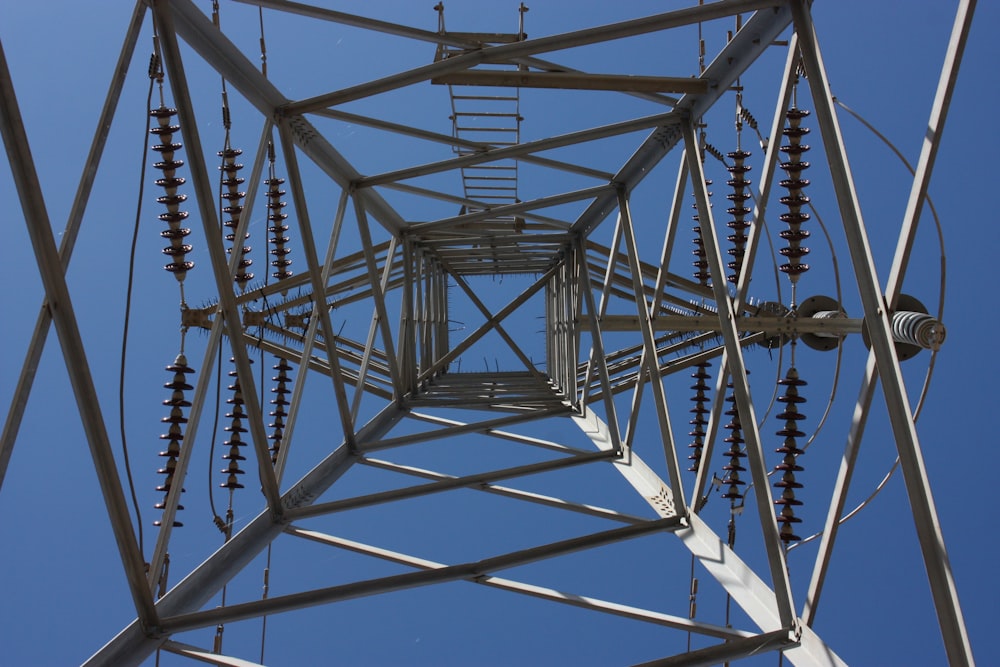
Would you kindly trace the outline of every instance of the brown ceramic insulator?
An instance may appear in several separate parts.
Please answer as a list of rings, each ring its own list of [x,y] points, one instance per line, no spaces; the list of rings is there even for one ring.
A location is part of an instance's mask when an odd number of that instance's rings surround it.
[[[272,464],[276,464],[283,441],[283,434],[285,426],[284,419],[287,415],[286,406],[290,405],[286,397],[292,392],[288,385],[290,381],[287,373],[293,368],[284,358],[276,357],[277,363],[272,367],[279,373],[271,379],[277,384],[272,388],[272,393],[276,396],[269,402],[276,407],[270,414],[275,420],[268,425],[272,430],[268,438],[272,441],[270,449],[271,453]]]
[[[173,135],[180,131],[180,125],[171,125],[171,120],[177,113],[176,109],[161,106],[148,112],[157,122],[149,131],[159,141],[152,146],[152,150],[160,154],[161,160],[154,163],[154,167],[162,172],[163,176],[155,180],[156,185],[165,189],[166,194],[157,198],[158,202],[166,206],[167,212],[157,217],[169,226],[161,235],[170,241],[170,245],[162,250],[172,260],[164,266],[165,270],[173,274],[178,281],[182,282],[194,263],[186,259],[186,254],[192,251],[192,245],[183,243],[182,239],[190,233],[190,229],[180,226],[188,216],[187,212],[179,211],[179,206],[186,200],[186,196],[177,192],[178,188],[185,183],[185,179],[176,175],[176,170],[184,164],[181,160],[175,159],[175,153],[183,147],[181,143],[173,141]]]
[[[241,257],[237,264],[237,271],[234,277],[234,281],[243,291],[248,282],[254,278],[253,273],[246,271],[253,261],[246,256],[252,251],[251,246],[236,244],[236,230],[239,225],[243,209],[242,201],[246,193],[239,190],[239,186],[246,180],[236,175],[243,168],[243,164],[237,163],[235,159],[243,153],[240,149],[226,148],[216,154],[224,160],[219,168],[223,173],[222,185],[225,189],[220,193],[220,197],[224,202],[223,212],[229,217],[222,224],[231,231],[224,237],[230,244],[226,253],[231,254],[236,248],[240,252]],[[249,233],[245,233],[243,241],[249,239]]]
[[[284,246],[290,240],[285,234],[289,228],[283,221],[288,217],[282,211],[287,204],[280,199],[286,193],[278,187],[285,182],[282,178],[272,178],[265,181],[268,186],[267,197],[267,204],[269,225],[268,230],[272,235],[271,240],[272,246],[270,253],[274,258],[270,263],[276,270],[272,275],[275,279],[282,280],[289,277],[293,274],[288,268],[292,262],[286,257],[290,251]]]
[[[807,230],[801,229],[801,225],[810,219],[810,215],[800,209],[809,204],[810,200],[802,191],[811,184],[808,179],[802,178],[802,172],[810,167],[809,163],[800,159],[811,147],[801,143],[801,138],[809,133],[809,128],[801,126],[801,120],[809,115],[809,111],[792,107],[786,113],[788,124],[781,132],[789,143],[779,148],[788,159],[780,165],[788,177],[780,181],[780,185],[788,190],[788,195],[780,198],[780,202],[788,208],[788,212],[782,214],[778,217],[789,226],[778,235],[789,244],[778,251],[787,261],[778,268],[787,275],[793,284],[797,282],[800,275],[809,270],[809,265],[801,261],[811,251],[801,243],[811,235]]]
[[[164,475],[164,479],[154,490],[165,493],[163,501],[153,506],[158,510],[166,507],[166,496],[172,487],[174,475],[184,440],[183,425],[189,421],[184,414],[183,408],[192,406],[185,398],[184,392],[193,388],[186,380],[185,376],[195,372],[188,364],[185,355],[180,354],[164,369],[174,374],[172,380],[164,384],[164,388],[171,390],[171,397],[162,403],[171,408],[168,416],[161,419],[162,423],[169,424],[168,432],[161,435],[160,439],[167,442],[166,449],[158,453],[159,457],[167,459],[156,473]],[[181,526],[182,522],[174,521],[173,526]],[[159,526],[163,521],[157,520],[154,525]],[[184,509],[179,504],[177,510]]]
[[[751,226],[746,217],[752,211],[744,204],[751,197],[747,191],[752,181],[745,176],[752,168],[744,162],[751,155],[748,151],[738,150],[726,154],[733,161],[732,165],[727,166],[727,170],[733,177],[726,182],[734,191],[726,195],[727,199],[734,205],[726,210],[734,218],[726,224],[734,232],[727,237],[733,246],[726,251],[734,259],[727,264],[731,272],[727,277],[728,281],[735,284],[742,269],[747,239],[746,230]]]
[[[803,452],[798,443],[797,438],[805,437],[805,432],[799,429],[798,422],[806,418],[799,410],[799,406],[807,400],[798,393],[799,388],[808,384],[799,377],[796,367],[790,367],[783,378],[778,383],[786,391],[776,399],[786,407],[777,417],[784,422],[784,427],[775,432],[783,438],[782,445],[774,451],[783,455],[781,461],[773,470],[781,473],[781,478],[773,485],[783,491],[781,497],[773,502],[781,509],[775,519],[781,525],[780,538],[785,543],[802,539],[792,532],[791,524],[801,522],[800,518],[796,517],[794,507],[802,505],[802,501],[796,498],[795,491],[804,487],[796,478],[795,473],[805,470],[798,462],[798,458]]]
[[[688,446],[692,451],[688,458],[692,462],[688,470],[696,473],[700,467],[704,445],[705,429],[708,423],[706,416],[710,411],[706,406],[708,399],[707,393],[709,389],[707,382],[710,376],[706,369],[712,365],[708,362],[701,362],[695,365],[695,370],[690,376],[697,381],[690,387],[695,393],[691,399],[696,405],[689,411],[695,416],[688,422],[694,427],[688,434],[694,439]]]

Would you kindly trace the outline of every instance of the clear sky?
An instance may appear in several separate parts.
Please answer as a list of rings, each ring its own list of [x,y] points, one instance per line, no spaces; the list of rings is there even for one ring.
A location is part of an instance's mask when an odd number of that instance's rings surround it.
[[[998,44],[990,29],[1000,24],[1000,8],[988,1],[978,8],[930,189],[944,231],[944,254],[926,212],[904,289],[936,311],[944,255],[948,269],[944,319],[948,331],[917,426],[973,648],[986,665],[997,601],[993,401],[997,395],[995,260],[988,258],[1000,238],[991,216],[995,177]],[[134,612],[57,341],[50,336],[0,496],[3,548],[0,552],[0,665],[65,665],[83,662],[131,620]],[[266,664],[419,665],[625,665],[661,658],[683,649],[685,637],[669,630],[458,582],[336,604],[317,615],[299,611],[267,619]],[[132,9],[127,1],[30,3],[0,0],[0,32],[56,239],[63,229]],[[815,629],[851,665],[935,665],[945,660],[901,475],[897,473],[873,503],[844,527]],[[813,10],[833,92],[916,162],[954,13],[955,1],[879,2],[818,0]],[[75,309],[120,468],[118,426],[119,360],[129,248],[139,191],[151,34],[146,18],[68,275]],[[466,491],[349,513],[313,525],[328,532],[444,562],[476,559],[612,526],[604,522]],[[167,366],[179,351],[176,282],[163,271],[154,170],[147,167],[124,393],[127,435],[142,516],[146,557],[155,541],[154,513]],[[270,79],[289,99],[305,98],[432,62],[434,46],[266,11],[264,23]],[[654,536],[502,574],[572,592],[686,616],[691,557],[669,536]],[[805,535],[819,530],[861,378],[864,350],[857,335],[849,341],[836,379],[837,353],[802,352],[810,430],[833,392],[837,401],[804,462]],[[0,368],[0,402],[5,415],[44,294],[6,160],[0,160],[0,194],[5,204]],[[880,277],[885,281],[909,187],[909,176],[896,157],[853,117],[841,112],[841,122]],[[697,73],[697,36],[690,30],[644,37],[626,46],[542,56],[596,72],[684,76]],[[661,111],[665,108],[609,93],[563,97],[529,91],[522,94],[523,139],[529,140]],[[407,571],[345,552],[285,539],[272,552],[271,595]],[[171,585],[221,544],[206,497],[225,462],[209,459],[211,409],[207,411],[172,554]],[[345,123],[317,119],[328,139],[364,175],[449,157],[450,151]],[[832,254],[817,228],[811,238],[813,271],[801,280],[803,295],[834,294],[833,269],[839,265],[848,312],[860,316],[847,253],[837,240],[838,212],[818,145],[811,154],[814,204],[834,237]],[[671,10],[683,3],[534,0],[524,20],[530,38]],[[510,444],[477,436],[385,452],[391,461],[462,474],[523,463]],[[611,471],[599,468],[515,480],[511,486],[648,516],[650,510]],[[451,130],[447,89],[423,84],[342,108],[446,134]],[[341,439],[329,382],[316,376],[296,436],[303,456],[290,462],[285,488]],[[656,264],[678,160],[672,154],[636,191],[633,202],[643,260]],[[892,464],[894,453],[883,398],[877,394],[849,506],[864,500]],[[222,139],[219,77],[184,50],[201,136],[212,172]],[[448,30],[515,32],[517,2],[446,1]],[[775,46],[745,78],[745,106],[768,127],[785,52]],[[614,173],[645,136],[641,132],[550,155]],[[307,165],[303,175],[320,253],[329,234],[340,190]],[[365,16],[436,31],[433,3],[382,0],[364,4]],[[254,63],[259,55],[257,9],[223,1],[222,28]],[[215,295],[190,185],[195,269],[186,283],[190,306],[212,303]],[[230,87],[234,145],[244,149],[247,178],[261,129],[261,117]],[[594,181],[522,167],[521,199],[592,185]],[[385,198],[413,222],[454,215],[456,206],[386,191]],[[226,626],[225,652],[250,660],[260,659],[260,621]],[[755,394],[766,408],[780,358],[761,349],[748,352]],[[333,498],[414,482],[363,468],[346,476]],[[540,302],[512,325],[532,360],[544,357]],[[732,93],[708,120],[707,140],[724,152],[733,150]],[[700,570],[699,621],[723,624],[725,593]],[[259,599],[265,562],[259,558],[229,586],[230,602]],[[363,340],[372,312],[369,304],[332,311],[333,326]],[[647,400],[637,452],[666,477]],[[546,421],[523,433],[584,447],[590,444],[561,421]],[[793,586],[801,601],[816,543],[788,554]],[[473,286],[493,309],[525,284],[484,278]],[[501,367],[509,360],[493,347],[480,347],[462,356],[463,370]],[[687,375],[668,383],[675,431],[686,429]],[[237,529],[260,511],[254,480],[234,500]],[[912,402],[919,395],[930,357],[926,351],[903,366]],[[250,227],[259,277],[263,274],[265,225],[259,203]],[[482,319],[455,293],[453,337]],[[740,518],[737,551],[754,562],[753,514]],[[726,173],[709,159],[717,217],[725,210]],[[729,21],[704,26],[709,57],[724,44]],[[724,536],[727,505],[716,493],[704,516]],[[192,365],[200,366],[207,336],[194,331],[185,344]],[[774,299],[771,273],[763,271],[750,291],[759,299]],[[672,270],[686,271],[689,239],[683,224]],[[343,252],[360,248],[354,216],[348,213]],[[413,182],[424,187],[459,188],[454,174]],[[210,648],[214,631],[204,629],[177,639]],[[546,212],[572,221],[579,204]],[[612,218],[593,237],[609,244]],[[354,12],[354,3],[325,1],[325,7]],[[362,405],[367,419],[383,404],[373,398]],[[804,82],[799,106],[812,107]],[[164,654],[162,665],[191,664]],[[776,664],[774,653],[748,664]],[[215,503],[224,509],[227,495],[216,490]]]

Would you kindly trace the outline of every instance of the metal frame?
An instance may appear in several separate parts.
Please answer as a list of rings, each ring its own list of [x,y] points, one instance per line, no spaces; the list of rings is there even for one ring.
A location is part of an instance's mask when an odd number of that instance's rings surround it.
[[[137,4],[62,244],[56,250],[5,60],[0,49],[0,125],[46,294],[0,445],[1,483],[51,320],[55,324],[136,609],[136,620],[90,658],[89,665],[137,665],[158,648],[222,665],[252,664],[175,641],[171,636],[192,629],[457,579],[724,640],[721,644],[645,664],[708,664],[778,649],[795,664],[844,664],[812,628],[875,386],[881,380],[948,657],[952,664],[972,664],[972,655],[897,357],[893,319],[975,3],[961,1],[886,290],[879,284],[807,1],[803,0],[728,0],[570,33],[503,43],[459,33],[436,33],[282,0],[243,0],[252,4],[449,46],[452,56],[374,81],[302,100],[289,100],[188,0],[150,0],[185,141],[218,300],[197,325],[210,330],[203,367],[208,367],[226,336],[244,394],[261,489],[261,513],[159,600],[152,599],[166,556],[188,458],[180,459],[149,573],[144,569],[63,273],[66,268],[146,10]],[[829,319],[760,315],[747,298],[763,229],[754,225],[737,285],[730,291],[709,196],[697,123],[791,24],[794,28],[770,137],[779,136],[799,58],[808,78],[863,308],[862,317]],[[745,364],[746,347],[769,338],[818,332],[841,337],[860,333],[864,321],[872,349],[803,611],[798,611],[775,518],[763,444]],[[267,141],[276,127],[307,267],[295,280],[236,294],[231,284],[238,258],[227,259],[178,39],[182,40],[266,118],[249,189],[259,183]],[[469,489],[625,525],[452,566],[313,530],[294,522],[456,489]],[[330,108],[343,103],[426,82],[557,88],[600,88],[668,106],[671,110],[509,146],[476,142]],[[741,608],[756,628],[738,629],[496,577],[503,569],[652,533],[671,533]],[[686,494],[665,380],[709,357],[720,359],[705,456],[711,456],[724,411],[722,393],[729,377],[742,421],[765,560],[751,565],[722,540],[701,514],[709,481],[703,466]],[[537,58],[541,54],[681,27],[756,10],[699,77],[600,78]],[[283,450],[272,467],[249,344],[331,377],[339,442],[300,480],[281,491],[306,382],[295,384]],[[203,607],[249,562],[281,536],[298,537],[411,567],[418,571],[209,609]],[[498,205],[401,181],[512,159],[576,177],[598,178],[601,184]],[[375,129],[462,148],[462,155],[364,176],[308,120],[308,115],[364,124]],[[431,441],[484,436],[560,457],[460,475],[370,458],[373,452]],[[605,469],[611,465],[657,517],[647,518],[577,500],[499,485],[497,481],[571,468]],[[675,147],[682,153],[660,254],[650,264],[636,236],[642,217],[631,212],[631,195]],[[712,285],[699,285],[671,271],[682,201],[691,180]],[[539,154],[636,132],[648,132],[625,163],[612,172]],[[354,463],[428,480],[411,486],[329,501],[320,498]],[[303,170],[316,167],[340,195],[326,254],[318,255]],[[522,366],[515,371],[461,372],[454,362],[491,331],[499,335]],[[505,320],[537,296],[544,302],[546,366],[530,358]],[[380,194],[382,188],[463,205],[460,214],[429,221],[410,221]],[[533,280],[495,313],[476,293],[473,277],[530,274]],[[335,302],[372,306],[367,338],[357,342],[335,332],[329,312]],[[269,311],[271,317],[310,308],[302,334],[260,317],[249,305],[290,285],[302,291]],[[502,429],[571,421],[597,451]],[[449,335],[452,284],[486,321],[459,341]],[[763,221],[777,162],[777,141],[768,147],[753,220]],[[361,248],[352,254],[340,246],[351,198]],[[642,426],[665,454],[661,473],[643,460]],[[205,375],[199,380],[189,433],[193,439],[208,386]],[[616,212],[612,245],[604,247],[591,236]],[[569,205],[583,209],[570,220],[540,211]],[[249,334],[248,316],[256,327],[285,337],[280,343]],[[639,341],[612,351],[605,342],[621,333]],[[383,406],[362,428],[356,428],[362,407]],[[487,63],[513,65],[525,72],[475,69]],[[387,296],[401,294],[398,319]],[[463,407],[473,415],[466,421],[451,419]],[[624,302],[636,309],[626,314],[612,310]],[[655,417],[642,403],[648,388]],[[679,100],[649,93],[683,92]],[[630,405],[615,397],[631,390]],[[421,421],[440,427],[418,430]]]

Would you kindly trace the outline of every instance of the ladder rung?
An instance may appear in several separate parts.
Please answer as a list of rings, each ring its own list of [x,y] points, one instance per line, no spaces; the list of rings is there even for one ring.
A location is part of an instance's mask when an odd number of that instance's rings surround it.
[[[474,116],[493,117],[503,117],[518,118],[520,114],[514,113],[490,112],[456,112],[454,116],[469,116],[476,117]]]
[[[459,131],[476,132],[499,132],[514,133],[518,131],[517,128],[484,127],[470,127],[456,126],[455,130]]]
[[[517,181],[517,177],[507,176],[463,176],[464,180],[477,180],[500,181]]]
[[[463,167],[464,170],[497,170],[516,171],[518,167],[514,166],[490,165],[474,165],[470,166]]]
[[[476,96],[454,95],[453,94],[452,99],[459,100],[478,100],[501,101],[518,101],[519,97],[503,96]]]

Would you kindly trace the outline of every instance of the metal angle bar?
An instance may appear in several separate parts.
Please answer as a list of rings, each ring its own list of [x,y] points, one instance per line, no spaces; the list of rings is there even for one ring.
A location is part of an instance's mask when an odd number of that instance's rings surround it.
[[[821,318],[785,316],[766,317],[756,316],[741,316],[734,319],[736,330],[741,333],[762,332],[771,335],[801,333],[823,333],[833,335],[857,334],[863,331],[864,318]],[[662,315],[654,319],[650,316],[652,331],[657,332],[691,332],[722,331],[717,315]],[[638,331],[643,324],[640,316],[624,315],[607,315],[599,321],[603,331]],[[581,324],[589,319],[589,316],[581,316]]]
[[[351,407],[351,414],[353,419],[357,419],[359,413],[362,391],[374,347],[374,340],[377,332],[378,322],[378,312],[376,311],[373,315],[365,345],[365,349],[358,373],[358,379]],[[391,260],[395,253],[397,238],[392,236],[387,254],[387,260],[384,266],[380,286],[381,291],[384,295],[387,288],[393,264]],[[347,196],[346,189],[343,195]]]
[[[405,393],[409,394],[416,393],[418,386],[415,381],[417,374],[416,340],[415,321],[418,305],[414,301],[414,291],[419,292],[419,284],[415,275],[415,250],[411,236],[403,237],[404,276],[401,303],[399,310],[398,339],[398,356],[401,373],[401,395]]]
[[[132,57],[145,16],[146,6],[144,0],[138,0],[133,12],[89,151],[85,161],[80,181],[59,246],[59,257],[63,272],[67,269],[104,149]],[[49,331],[52,318],[47,303],[43,300],[30,341],[28,350],[11,399],[11,403],[0,437],[0,488],[2,488],[5,475]]]
[[[296,377],[275,466],[276,478],[280,487],[293,438],[295,428],[309,373],[301,372],[309,367],[300,365],[300,371]],[[338,246],[348,199],[348,191],[342,190],[338,202],[325,257],[320,274],[319,281],[321,285],[328,285]],[[325,321],[320,311],[328,311],[325,301],[321,304],[319,300],[314,300],[312,313],[310,317],[301,352],[301,358],[307,359],[311,358],[320,323],[330,324],[328,317]],[[334,382],[334,390],[343,385],[346,377],[338,363],[330,362],[332,376],[336,372],[340,377],[340,383]],[[359,372],[358,387],[355,392],[360,392],[364,372]],[[352,413],[350,424],[354,424],[357,416]],[[333,355],[327,350],[328,356],[338,357],[335,349]],[[345,429],[345,433],[354,431],[351,429]]]
[[[632,667],[697,667],[715,665],[734,659],[750,657],[796,645],[795,631],[781,629],[740,639],[729,639],[725,643],[680,654],[670,657],[637,664]]]
[[[735,552],[731,550],[697,514],[692,513],[687,516],[688,525],[685,529],[674,531],[676,535],[707,570],[757,625],[766,633],[781,629],[785,631],[791,630],[793,626],[784,626],[781,622],[775,595],[752,569],[745,564]],[[797,665],[836,667],[846,667],[846,663],[807,626],[796,624],[794,629],[800,633],[798,646],[788,649],[783,655]]]
[[[312,505],[308,507],[290,511],[287,518],[292,521],[413,498],[471,486],[477,486],[500,480],[526,476],[598,461],[605,460],[615,455],[609,452],[591,452],[584,455],[579,455],[458,477],[449,477],[425,484],[368,494],[345,499]]]
[[[795,616],[786,560],[781,544],[757,420],[747,380],[739,335],[734,323],[735,315],[729,295],[714,223],[698,149],[698,141],[693,121],[689,119],[683,126],[687,161],[695,191],[700,227],[716,300],[728,362],[728,369],[732,378],[733,390],[743,429],[747,453],[747,459],[755,489],[754,495],[776,597],[781,627],[791,627]]]
[[[444,368],[493,328],[493,322],[486,322],[468,336],[459,344],[437,359],[433,365],[427,369],[422,371],[418,378],[418,382],[422,382]],[[530,286],[523,291],[495,315],[494,322],[500,322],[530,298],[547,283],[548,279],[557,271],[558,267],[552,267],[544,273]]]
[[[951,102],[976,5],[976,0],[960,0],[948,45],[920,154],[915,170],[913,183],[904,216],[899,241],[887,281],[887,305],[891,310],[895,307],[916,234],[916,230],[927,195],[930,180]]]
[[[182,447],[173,472],[171,488],[165,499],[155,549],[149,561],[148,578],[151,592],[155,592],[164,564],[189,464],[194,452],[194,446]],[[191,401],[192,405],[184,433],[184,440],[188,443],[195,442],[204,402],[213,375],[206,370],[212,367],[220,344],[224,326],[224,318],[218,315],[212,323],[201,367],[203,371],[198,380]],[[270,132],[270,121],[265,121],[262,131],[247,193],[252,204],[267,153],[267,143]],[[251,217],[251,205],[247,205],[241,213],[239,225],[234,232],[234,239],[244,239]],[[235,277],[242,253],[232,252],[229,263],[230,280]]]
[[[892,266],[889,273],[885,294],[888,307],[893,308],[899,295],[937,152],[959,69],[975,7],[976,2],[961,2],[958,7],[928,124],[928,131],[924,139]],[[864,380],[833,496],[803,612],[803,619],[808,625],[813,622],[844,506],[853,468],[864,427],[864,420],[874,393],[877,373],[874,356],[869,354]]]
[[[285,524],[277,520],[269,510],[265,510],[160,599],[156,606],[163,617],[193,612],[209,602],[217,592],[282,532]],[[168,639],[169,630],[163,635],[152,636],[138,621],[133,621],[85,663],[87,667],[113,665],[117,667],[137,667]],[[285,510],[305,506],[311,503],[339,479],[355,460],[348,446],[344,443],[325,458],[281,497]],[[391,404],[358,431],[357,442],[363,443],[380,437],[390,430],[403,416],[404,410],[395,404]]]
[[[177,33],[220,75],[266,118],[275,117],[275,109],[288,101],[280,92],[212,22],[189,0],[172,0],[171,4],[174,14]],[[295,128],[294,136],[298,146],[323,172],[341,187],[346,187],[361,175],[305,118],[292,118]],[[375,191],[366,194],[367,209],[390,233],[397,233],[404,223],[402,217]]]
[[[627,455],[613,462],[615,467],[640,496],[649,504],[658,515],[664,518],[676,517],[677,513],[672,492],[657,474],[634,451],[628,450]],[[585,413],[572,416],[573,421],[598,449],[603,451],[615,448],[616,444],[612,439],[609,425],[603,421],[591,409]]]
[[[26,225],[73,391],[108,515],[140,624],[146,626],[156,624],[157,615],[151,595],[146,585],[143,560],[124,495],[98,397],[75,315],[61,259],[58,252],[17,100],[5,54],[0,43],[0,130]]]
[[[494,327],[497,332],[504,340],[526,368],[531,375],[541,382],[545,382],[545,378],[535,367],[532,362],[497,320]],[[493,316],[471,288],[461,276],[451,273],[457,285],[463,290],[476,307],[488,320],[492,320]],[[448,270],[447,263],[441,262],[445,269]]]
[[[577,503],[554,497],[490,483],[484,483],[468,488],[472,490],[484,492],[564,510],[624,523],[641,523],[648,519],[592,505]],[[454,479],[454,476],[423,469],[397,464],[382,460],[372,459],[362,457],[356,462],[372,467],[426,479],[441,480]]]
[[[414,186],[402,183],[393,183],[380,186],[383,188],[456,204],[460,206],[475,208],[486,208],[486,204],[478,200],[434,190]],[[552,217],[540,215],[531,211],[525,211],[520,215],[528,221],[535,221],[548,228],[559,229],[565,229],[569,227],[569,223]],[[607,173],[608,181],[612,175]]]
[[[778,97],[772,123],[770,137],[759,182],[758,195],[753,214],[750,232],[746,245],[741,273],[737,280],[736,299],[737,311],[741,308],[745,302],[758,249],[765,237],[763,221],[778,165],[781,141],[779,137],[786,121],[787,110],[790,106],[797,76],[798,54],[798,36],[794,32],[790,39]]]
[[[876,271],[824,67],[808,6],[800,1],[792,5],[803,58],[831,171],[856,278],[868,325],[873,353],[882,385],[910,504],[948,659],[952,665],[972,665],[974,661],[921,450],[892,338],[887,305],[880,290]],[[953,48],[965,41],[960,35],[967,30],[958,24],[948,54],[956,55]],[[928,161],[934,151],[926,151],[920,156]],[[936,97],[936,104],[946,98]]]
[[[213,374],[205,371],[213,366],[221,342],[224,323],[222,316],[214,320],[208,337],[201,367],[203,371],[200,375],[191,399],[192,404],[184,434],[184,441],[189,446],[182,447],[173,472],[171,488],[166,496],[155,547],[149,562],[147,577],[151,594],[155,594],[163,568],[187,471],[195,448],[189,444],[195,441],[204,403]]]
[[[685,156],[682,155],[676,181],[670,212],[667,221],[667,227],[664,234],[664,242],[655,281],[652,305],[650,313],[655,324],[660,308],[661,300],[660,296],[665,291],[668,274],[668,266],[673,253],[673,248],[679,225],[679,220],[684,200],[684,193],[687,181],[687,168]]]
[[[278,122],[278,128],[284,160],[295,209],[295,217],[297,221],[313,294],[323,294],[326,283],[325,267],[332,263],[332,257],[328,257],[322,266],[320,265],[309,215],[295,148],[292,142],[291,131],[286,122]],[[348,444],[354,444],[354,423],[350,410],[338,355],[328,353],[328,360],[333,371],[331,377],[343,433]],[[334,341],[335,335],[328,308],[322,307],[316,302],[313,313],[319,321],[319,327],[323,334],[325,342]],[[395,378],[394,359],[387,350],[390,372]]]
[[[613,186],[607,184],[590,188],[543,197],[529,201],[493,207],[483,211],[461,215],[430,222],[410,224],[407,231],[415,233],[430,231],[436,231],[454,226],[475,222],[492,218],[518,214],[540,208],[544,208],[592,198],[598,196]]]
[[[557,414],[562,414],[565,409],[557,408],[543,410],[517,414],[480,422],[469,423],[451,426],[447,428],[373,441],[364,447],[359,448],[359,452],[363,453],[413,444],[448,437],[481,431],[487,431],[503,426],[531,421]],[[471,399],[462,399],[468,401]]]
[[[340,601],[485,575],[493,571],[507,569],[607,544],[660,532],[677,530],[680,524],[679,517],[649,521],[643,524],[622,527],[534,547],[476,561],[434,569],[396,575],[356,582],[187,614],[181,614],[163,619],[165,631],[174,633],[276,613]]]
[[[582,451],[559,443],[490,428],[475,431],[499,439],[556,451],[582,453]],[[409,418],[436,424],[450,426],[460,426],[466,423],[413,411],[407,414]]]
[[[238,658],[219,654],[191,645],[169,640],[161,646],[165,651],[210,664],[216,665],[220,667],[265,667],[261,664]]]
[[[368,274],[370,280],[373,300],[380,321],[379,326],[382,333],[383,344],[391,376],[397,396],[401,396],[404,392],[400,372],[395,353],[385,302],[385,298],[378,279],[371,234],[368,223],[364,199],[354,192],[354,200],[356,220],[364,251]]]
[[[591,369],[596,369],[602,390],[608,424],[608,432],[613,450],[622,453],[624,446],[621,436],[616,407],[611,389],[610,377],[607,365],[602,333],[598,323],[599,317],[591,318],[591,352],[585,379],[585,387],[589,387],[589,380]],[[585,283],[582,287],[584,302],[589,312],[603,314],[608,303],[603,293],[599,309],[595,304],[593,292],[589,284]],[[581,258],[585,256],[582,240],[578,237],[576,247],[577,257]],[[570,372],[575,372],[575,360],[570,360]],[[586,401],[586,389],[582,400]],[[575,262],[579,265],[580,261]]]
[[[213,201],[212,189],[205,164],[203,151],[174,28],[171,4],[158,0],[152,4],[160,32],[160,42],[168,77],[178,110],[178,117],[188,145],[188,160],[212,270],[219,298],[219,306],[223,315],[240,386],[246,400],[247,420],[256,457],[262,492],[271,511],[280,512],[280,498],[272,466],[254,377],[245,345],[240,344],[242,329],[225,252],[219,232],[219,222]]]
[[[235,0],[241,2],[331,21],[433,43],[463,48],[480,48],[483,44],[479,40],[464,37],[458,34],[433,32],[393,23],[376,20],[285,0]],[[537,58],[525,56],[510,59],[515,63],[537,68],[544,71],[567,72],[577,72],[578,70]],[[666,96],[646,94],[633,94],[633,96],[669,106],[676,104],[676,100]]]
[[[478,49],[373,81],[288,104],[282,111],[291,114],[301,114],[386,92],[425,81],[437,76],[470,68],[482,63],[498,63],[555,50],[569,49],[678,27],[764,8],[771,8],[782,0],[730,0],[726,2],[715,2],[707,5],[682,9],[642,18],[540,38]]]
[[[861,387],[852,418],[851,424],[829,506],[809,585],[803,605],[802,620],[809,627],[814,624],[818,606],[837,536],[856,462],[878,380],[878,373],[873,355],[869,354]]]
[[[383,21],[318,7],[288,0],[236,0],[237,2],[342,24],[388,34],[420,40],[427,42],[452,46],[476,48],[482,44],[477,40],[459,37],[453,34],[434,32],[408,26],[393,22]]]
[[[636,620],[726,639],[732,639],[758,636],[745,631],[696,622],[688,619],[630,606],[564,592],[549,588],[493,576],[467,577],[467,581],[581,608],[620,616]],[[395,563],[426,570],[445,568],[445,564],[326,534],[290,526],[285,532],[301,538]]]
[[[714,86],[706,95],[684,95],[674,109],[688,111],[694,119],[701,117],[727,92],[737,79],[781,34],[791,22],[791,14],[785,2],[771,2],[769,8],[760,8],[732,38],[701,77],[713,81]],[[659,162],[681,139],[680,132],[672,127],[661,126],[650,134],[615,176],[614,181],[631,191],[648,175]],[[611,194],[599,198],[574,222],[573,229],[584,234],[602,221],[615,210],[617,195]],[[732,5],[728,2],[715,4]]]
[[[530,154],[621,135],[654,127],[672,126],[680,120],[674,112],[666,112],[565,134],[538,140],[452,158],[375,175],[357,178],[355,185],[360,189],[408,179],[506,159],[517,158]]]
[[[647,365],[646,370],[654,400],[661,440],[671,486],[677,498],[683,499],[683,488],[675,441],[672,431],[666,397],[660,377],[657,352],[640,270],[637,241],[635,235],[627,193],[621,189],[618,201],[621,225],[627,252],[627,256],[643,341],[643,356]]]
[[[454,72],[432,78],[430,83],[437,84],[503,87],[563,89],[605,91],[659,93],[667,92],[701,94],[708,92],[710,82],[704,79],[679,77],[602,74],[579,72],[541,72],[468,69],[464,71]],[[503,128],[495,131],[517,132],[516,129]],[[468,129],[473,130],[484,128],[473,128],[459,127],[460,130]],[[483,114],[463,114],[478,116]]]
[[[590,300],[585,302],[589,311],[597,313],[597,318],[603,318],[606,312],[612,287],[612,277],[616,270],[616,266],[619,256],[617,249],[620,245],[622,232],[620,220],[617,220],[613,235],[613,242],[614,252],[608,249],[604,278],[601,284],[601,299],[597,311],[593,310],[591,269],[586,252],[588,248],[584,246],[581,235],[581,240],[578,244],[578,253],[577,263],[581,265],[580,271],[583,275],[583,289],[584,297],[590,296]],[[589,357],[583,383],[584,387],[581,399],[581,403],[590,403],[588,398],[591,378],[594,371],[595,351],[592,347]],[[609,420],[615,429],[616,438],[618,428],[617,417],[610,417],[614,413],[608,412]],[[606,366],[607,356],[602,352],[598,357]],[[605,389],[602,393],[606,402],[610,393]],[[591,325],[594,332],[600,331],[595,322]]]

